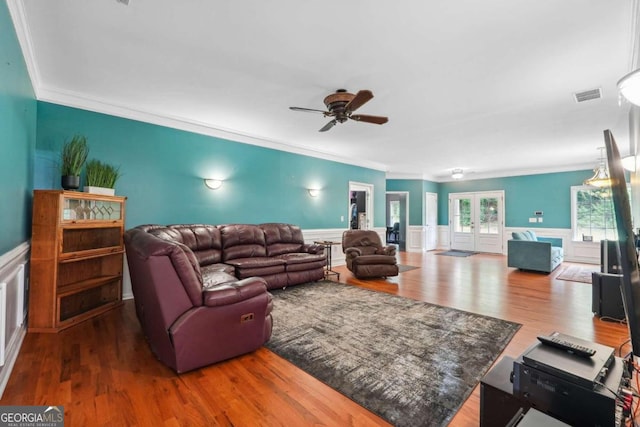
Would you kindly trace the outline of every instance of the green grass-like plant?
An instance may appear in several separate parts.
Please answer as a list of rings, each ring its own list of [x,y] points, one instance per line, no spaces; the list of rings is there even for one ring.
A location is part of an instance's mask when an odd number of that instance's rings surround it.
[[[60,167],[62,176],[79,176],[87,158],[89,150],[86,137],[80,135],[76,135],[69,141],[68,141],[63,145],[61,155],[61,163]]]
[[[120,176],[119,168],[109,164],[103,163],[98,160],[92,159],[87,162],[86,167],[86,181],[88,186],[108,188],[114,188],[117,181]]]

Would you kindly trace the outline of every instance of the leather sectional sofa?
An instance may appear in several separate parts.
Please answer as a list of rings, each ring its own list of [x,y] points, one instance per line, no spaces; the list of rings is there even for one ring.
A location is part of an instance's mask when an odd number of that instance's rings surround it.
[[[325,255],[323,246],[305,244],[300,228],[294,225],[271,223],[258,225],[242,224],[222,225],[188,224],[164,226],[158,225],[142,225],[126,231],[124,238],[137,316],[152,350],[158,359],[179,373],[187,371],[256,350],[270,339],[272,323],[272,300],[268,290],[318,280],[324,278]]]

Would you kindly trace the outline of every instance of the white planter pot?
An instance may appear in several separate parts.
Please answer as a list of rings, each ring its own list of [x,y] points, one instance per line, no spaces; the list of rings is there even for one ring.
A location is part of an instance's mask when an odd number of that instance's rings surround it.
[[[101,195],[107,195],[111,196],[115,195],[115,189],[111,188],[98,187],[90,186],[85,186],[84,188],[84,192]]]

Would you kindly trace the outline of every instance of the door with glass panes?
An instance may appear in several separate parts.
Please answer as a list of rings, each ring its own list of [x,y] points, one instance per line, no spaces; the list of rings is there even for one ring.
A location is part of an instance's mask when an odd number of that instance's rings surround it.
[[[449,198],[450,249],[455,250],[460,250],[495,253],[502,253],[503,246],[504,208],[504,191],[495,192],[451,193]]]

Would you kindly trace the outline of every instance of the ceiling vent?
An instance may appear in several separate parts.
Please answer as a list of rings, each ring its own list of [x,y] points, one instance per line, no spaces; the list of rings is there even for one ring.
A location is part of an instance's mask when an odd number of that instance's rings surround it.
[[[601,91],[600,87],[595,89],[587,90],[582,92],[574,93],[574,97],[576,102],[579,103],[595,99],[597,99],[601,98]]]

